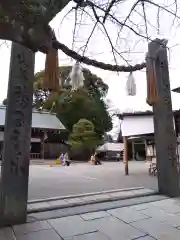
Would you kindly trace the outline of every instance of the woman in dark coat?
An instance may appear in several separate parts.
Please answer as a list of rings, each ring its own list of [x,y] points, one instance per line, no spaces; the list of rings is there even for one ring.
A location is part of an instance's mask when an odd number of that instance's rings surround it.
[[[97,165],[101,165],[102,164],[101,161],[104,157],[104,153],[102,152],[96,152],[95,155],[95,160],[94,164]]]

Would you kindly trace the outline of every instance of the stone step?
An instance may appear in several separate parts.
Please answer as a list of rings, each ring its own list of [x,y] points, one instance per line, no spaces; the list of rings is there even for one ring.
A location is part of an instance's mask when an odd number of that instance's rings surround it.
[[[100,195],[112,193],[121,192],[136,190],[144,189],[144,187],[134,187],[132,188],[126,188],[107,190],[106,191],[94,192],[85,193],[81,194],[61,196],[48,198],[39,199],[31,200],[28,201],[28,204],[31,204],[43,202],[48,202],[58,200],[63,200],[73,198],[79,198],[89,196]]]
[[[133,198],[137,198],[145,196],[149,196],[157,194],[157,192],[153,190],[142,188],[132,188],[130,189],[121,189],[117,191],[108,191],[96,194],[94,193],[90,195],[90,194],[77,195],[72,197],[67,196],[58,198],[51,199],[47,199],[43,201],[32,201],[28,203],[28,213],[33,213],[60,209],[69,208],[86,205],[91,204],[99,203],[108,202],[119,200],[129,199]]]
[[[116,200],[117,201],[109,201],[83,205],[58,209],[44,211],[42,212],[37,212],[29,213],[28,216],[28,222],[31,222],[43,220],[52,219],[70,216],[94,212],[104,211],[112,209],[120,208],[135,205],[139,205],[145,203],[161,201],[161,200],[168,199],[167,197],[160,195],[148,195],[150,196],[146,196],[140,197],[141,196],[136,196],[132,198]]]

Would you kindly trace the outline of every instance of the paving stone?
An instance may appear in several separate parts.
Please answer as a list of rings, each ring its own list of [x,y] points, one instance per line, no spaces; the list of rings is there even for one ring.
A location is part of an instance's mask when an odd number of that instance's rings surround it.
[[[40,203],[28,204],[28,210],[35,210],[45,208],[47,208],[51,206],[48,202],[44,202]]]
[[[151,194],[157,193],[157,191],[150,189],[140,189],[138,190],[132,190],[131,192],[142,194],[153,193]]]
[[[39,221],[39,220],[32,216],[29,216],[28,214],[26,221],[26,223],[31,223],[32,222]]]
[[[112,197],[122,197],[131,195],[134,193],[128,192],[124,191],[126,192],[122,192],[116,193],[118,192],[114,193],[110,193],[109,196]]]
[[[50,201],[49,204],[52,206],[64,206],[68,205],[68,202],[64,200],[58,200],[54,201]]]
[[[14,240],[14,235],[12,229],[9,227],[1,229],[0,230],[0,240]]]
[[[125,191],[113,193],[109,194],[109,196],[113,197],[117,197],[121,198],[121,197],[125,198],[123,197],[129,197],[141,195],[143,194],[144,195],[151,193],[154,193],[154,191],[149,189],[138,189],[140,190]]]
[[[64,238],[67,237],[71,237],[77,235],[79,235],[92,232],[97,231],[97,230],[96,226],[89,221],[84,221],[81,217],[76,215],[77,216],[72,216],[56,219],[48,220],[48,221],[53,228],[54,228],[56,232],[58,232],[60,236]]]
[[[98,195],[90,196],[86,196],[81,198],[83,202],[84,201],[89,201],[104,200],[109,200],[111,197],[107,194],[100,194]]]
[[[129,195],[130,192],[117,192],[113,193],[109,193],[109,196],[112,197],[122,197],[128,195]]]
[[[109,237],[108,237],[103,234],[99,232],[92,232],[94,233],[90,233],[82,235],[75,236],[71,238],[66,238],[63,240],[110,240]]]
[[[108,195],[110,194],[100,194],[102,195],[97,195],[95,196],[96,200],[108,200],[112,198]]]
[[[37,220],[35,221],[46,220],[53,218],[57,218],[61,217],[60,212],[60,210],[53,210],[51,211],[40,212],[36,213],[28,214],[28,218],[31,218]],[[68,208],[66,209],[70,209],[72,208]],[[63,208],[62,210],[64,210]]]
[[[158,240],[168,240],[172,239],[175,240],[179,240],[180,238],[180,232],[179,230],[168,225],[168,224],[157,221],[155,219],[151,218],[147,219],[144,219],[130,224],[135,227],[141,231],[144,232]]]
[[[170,206],[174,204],[177,204],[178,202],[177,198],[170,198],[166,199],[159,201],[154,202],[151,204],[159,207],[160,206],[164,206],[164,207],[168,205],[170,205]]]
[[[44,230],[49,229],[51,228],[50,224],[46,221],[37,221],[39,222],[25,223],[27,224],[17,225],[13,226],[14,231],[16,236],[26,234],[30,232],[34,232]]]
[[[100,212],[95,212],[83,214],[80,216],[85,220],[90,220],[97,219],[109,216],[110,214],[108,212],[104,211],[98,211]]]
[[[147,209],[150,207],[149,204],[150,203],[146,203],[144,204],[139,204],[131,206],[128,208],[136,211],[139,211]]]
[[[17,240],[64,240],[52,229],[48,229],[50,230],[44,230],[36,232],[32,232],[25,235],[18,236],[16,239]]]
[[[116,218],[112,217],[108,217],[99,219],[95,220],[92,220],[92,221],[99,231],[101,232],[112,240],[129,240],[139,238],[146,235],[146,234],[125,223],[121,221]],[[88,222],[90,222],[89,220]]]
[[[177,204],[168,203],[166,204],[163,203],[161,206],[160,202],[157,206],[157,204],[154,204],[154,206],[163,210],[169,213],[175,213],[173,214],[180,213],[180,206]]]
[[[94,195],[96,196],[89,196],[81,197],[81,200],[84,201],[96,201],[98,199],[98,195]]]
[[[158,221],[166,223],[171,226],[174,227],[179,227],[180,225],[180,216],[176,215],[178,214],[168,213],[161,209],[153,208],[149,208],[151,209],[146,209],[141,211],[141,213],[142,213]]]
[[[178,205],[179,203],[180,205],[180,197],[175,198],[174,199]]]
[[[174,198],[172,199],[168,199],[164,200],[151,203],[150,205],[154,207],[159,208],[167,212],[172,213],[180,213],[180,205],[178,201],[176,201],[178,200]]]
[[[169,203],[180,205],[180,198],[171,198],[171,199],[167,199],[166,201],[167,203],[167,200],[169,200]]]
[[[81,198],[74,198],[70,199],[67,199],[65,200],[69,203],[75,203],[73,204],[78,203],[82,203],[83,202]]]
[[[135,240],[154,240],[156,239],[150,236],[143,236],[145,237],[141,237]]]
[[[149,218],[149,217],[145,215],[140,212],[136,211],[132,209],[130,209],[127,207],[123,208],[119,208],[111,210],[108,210],[107,212],[121,220],[127,223],[129,223],[137,221],[143,219]]]

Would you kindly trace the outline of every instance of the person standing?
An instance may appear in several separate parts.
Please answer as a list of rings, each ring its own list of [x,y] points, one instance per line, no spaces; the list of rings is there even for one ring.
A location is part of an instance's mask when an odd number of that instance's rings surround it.
[[[92,154],[89,162],[93,164],[94,164],[95,160],[95,158],[94,154]]]
[[[59,157],[60,161],[60,163],[62,163],[63,165],[64,155],[62,152]]]
[[[97,165],[101,165],[102,164],[101,161],[103,155],[100,151],[99,153],[96,152],[94,156],[95,159],[94,164]]]
[[[120,159],[120,153],[117,153],[117,160],[119,163]]]
[[[64,156],[64,163],[66,166],[70,166],[70,162],[69,157],[67,152]]]

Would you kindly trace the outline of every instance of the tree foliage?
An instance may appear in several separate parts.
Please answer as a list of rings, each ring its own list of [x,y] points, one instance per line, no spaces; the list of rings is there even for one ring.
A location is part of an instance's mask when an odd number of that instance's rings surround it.
[[[95,147],[98,143],[100,139],[99,140],[97,133],[96,135],[95,129],[93,123],[86,119],[80,119],[77,123],[73,125],[72,133],[71,133],[69,137],[69,141],[70,145],[74,148],[78,148],[82,147],[90,150],[94,149]]]
[[[2,104],[5,106],[7,105],[7,98],[3,100]]]
[[[101,137],[105,132],[112,130],[112,122],[103,99],[106,95],[108,90],[108,86],[102,81],[102,79],[93,74],[87,69],[83,69],[84,79],[85,77],[84,87],[75,91],[71,91],[70,83],[70,79],[68,77],[71,70],[71,66],[64,66],[59,68],[60,75],[61,81],[61,86],[58,91],[52,92],[46,91],[42,89],[42,83],[44,76],[44,71],[39,72],[35,76],[34,89],[34,107],[37,109],[41,108],[55,112],[59,118],[68,129],[68,130],[72,131],[72,126],[76,123],[81,119],[86,119],[90,121],[94,124],[95,128],[95,132]]]

